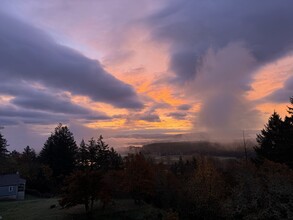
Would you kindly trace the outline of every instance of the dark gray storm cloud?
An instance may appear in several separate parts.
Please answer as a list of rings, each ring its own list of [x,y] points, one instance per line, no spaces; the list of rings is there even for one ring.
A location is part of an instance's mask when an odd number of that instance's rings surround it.
[[[36,96],[19,96],[13,99],[11,103],[24,108],[31,109],[29,108],[48,111],[56,112],[60,112],[72,114],[86,114],[90,113],[90,111],[80,106],[72,104],[68,99],[59,98],[59,99],[50,94],[36,94]]]
[[[161,120],[160,116],[157,112],[157,110],[162,109],[170,108],[171,107],[170,104],[160,101],[162,102],[157,102],[151,99],[149,100],[153,102],[153,104],[144,109],[145,110],[138,113],[139,112],[133,112],[127,115],[115,115],[112,117],[117,118],[125,118],[126,120],[125,124],[128,125],[133,122],[137,120],[140,120],[148,122],[161,122]]]
[[[3,94],[14,96],[14,97],[10,102],[13,104],[22,108],[29,109],[45,111],[50,112],[60,113],[75,114],[89,114],[90,110],[78,105],[73,104],[68,96],[60,91],[61,90],[56,91],[52,91],[44,89],[39,89],[31,87],[27,84],[17,85],[16,81],[15,84],[11,83],[6,84],[2,84],[0,88],[0,93]]]
[[[161,121],[159,115],[154,113],[147,113],[140,115],[136,118],[139,120],[141,120],[149,122],[159,122]]]
[[[150,109],[152,110],[145,111],[145,112],[129,114],[130,115],[116,115],[113,117],[118,118],[126,118],[125,125],[128,125],[134,122],[135,121],[140,120],[148,122],[161,122],[160,116],[154,111],[156,110]]]
[[[0,124],[5,126],[6,125],[11,125],[23,123],[30,124],[56,124],[60,122],[65,122],[65,123],[69,121],[68,117],[62,114],[54,114],[32,110],[27,110],[18,108],[14,106],[1,106],[0,109]]]
[[[0,125],[8,125],[18,123],[45,124],[56,123],[60,122],[65,123],[72,119],[80,119],[89,121],[100,120],[107,120],[112,119],[104,113],[91,110],[71,102],[70,97],[60,90],[51,91],[51,90],[42,88],[42,89],[33,87],[27,83],[18,84],[18,83],[14,81],[12,82],[0,83],[0,94],[14,97],[10,100],[9,105],[2,105],[0,109]]]
[[[280,1],[270,0],[264,2],[250,0],[246,1],[238,0],[226,0],[222,1],[212,0],[205,1],[197,0],[193,1],[185,0],[172,0],[168,5],[168,7],[150,18],[154,39],[171,43],[170,51],[171,55],[170,64],[170,69],[177,75],[177,82],[184,82],[195,77],[201,66],[203,57],[207,50],[212,47],[217,50],[223,48],[232,42],[244,42],[245,46],[249,49],[258,62],[263,63],[272,61],[292,51],[293,45],[293,31],[292,27],[293,23],[293,2],[289,0]]]
[[[0,72],[1,82],[13,81],[18,83],[25,82],[36,82],[52,89],[68,91],[74,95],[83,95],[88,97],[95,101],[108,103],[116,107],[127,108],[142,108],[143,106],[133,88],[112,76],[103,69],[98,61],[89,59],[76,51],[67,47],[57,44],[52,38],[42,31],[7,15],[0,11]],[[33,104],[34,100],[30,99],[17,98],[15,102],[20,105],[26,105]],[[37,106],[44,109],[47,106]],[[17,87],[17,83],[13,86]]]
[[[67,123],[71,120],[83,120],[86,122],[101,120],[108,120],[112,118],[103,113],[95,112],[79,113],[77,114],[76,112],[72,114],[71,112],[63,113],[61,110],[59,113],[47,111],[41,111],[34,109],[30,109],[20,108],[16,105],[5,105],[0,107],[0,125],[8,126],[9,125],[15,125],[23,123],[28,124],[39,124],[43,125],[50,124]]]
[[[172,112],[167,115],[168,116],[178,120],[184,120],[186,118],[187,114],[184,112]]]
[[[179,110],[183,111],[187,111],[192,108],[192,105],[187,104],[183,104],[181,105],[180,105],[176,108]]]

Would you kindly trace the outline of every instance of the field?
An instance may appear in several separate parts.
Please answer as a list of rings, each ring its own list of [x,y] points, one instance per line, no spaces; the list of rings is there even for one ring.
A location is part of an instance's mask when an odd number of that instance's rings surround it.
[[[62,209],[58,206],[58,202],[56,198],[44,199],[34,198],[30,198],[23,201],[0,201],[0,215],[3,220],[40,220],[38,219],[47,220],[66,220],[99,219],[139,219],[156,219],[160,215],[161,211],[152,207],[148,205],[136,206],[132,200],[115,200],[114,203],[116,204],[102,211],[97,204],[96,207],[91,217],[87,217],[87,216],[82,205],[67,209]],[[53,205],[57,206],[54,208],[49,208]]]

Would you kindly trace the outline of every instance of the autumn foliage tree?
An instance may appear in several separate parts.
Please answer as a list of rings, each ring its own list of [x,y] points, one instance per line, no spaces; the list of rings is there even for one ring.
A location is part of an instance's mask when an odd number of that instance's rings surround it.
[[[181,199],[181,203],[179,204],[180,210],[181,215],[182,215],[189,219],[215,219],[219,216],[220,212],[220,202],[224,196],[225,192],[224,185],[224,181],[220,171],[216,168],[215,161],[210,158],[205,157],[201,157],[198,161],[198,166],[191,177],[186,182]]]
[[[70,207],[74,206],[78,204],[83,204],[87,213],[93,210],[94,201],[99,198],[101,183],[101,172],[97,171],[92,171],[86,170],[88,171],[77,171],[73,173],[68,177],[66,178],[65,182],[65,186],[63,190],[62,199],[59,200],[59,202],[62,207]]]
[[[146,159],[142,154],[130,154],[125,160],[125,178],[126,188],[127,190],[131,195],[135,201],[135,203],[140,204],[142,200],[148,201],[154,194],[154,186],[155,182],[154,175],[154,170],[151,163],[148,161]]]

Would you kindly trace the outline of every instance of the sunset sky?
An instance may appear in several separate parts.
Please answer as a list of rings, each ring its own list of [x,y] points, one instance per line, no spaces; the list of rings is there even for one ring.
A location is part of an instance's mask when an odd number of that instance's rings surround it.
[[[254,133],[263,127],[270,115],[276,110],[283,118],[286,114],[286,107],[289,103],[289,97],[293,95],[293,1],[289,0],[278,1],[274,0],[259,1],[247,0],[98,0],[52,0],[48,1],[30,0],[1,0],[0,8],[0,125],[5,127],[2,132],[10,145],[8,149],[22,150],[27,144],[38,150],[59,122],[68,125],[79,143],[82,138],[88,139],[103,134],[110,146],[118,147],[152,141],[214,139],[221,137],[237,138],[244,129],[253,137]]]

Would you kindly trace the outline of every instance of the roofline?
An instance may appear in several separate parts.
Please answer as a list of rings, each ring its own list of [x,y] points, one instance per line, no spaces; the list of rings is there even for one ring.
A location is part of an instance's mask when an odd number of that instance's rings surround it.
[[[25,179],[24,181],[18,183],[4,184],[0,184],[0,187],[9,186],[19,186],[21,184],[26,184],[26,183]]]
[[[6,185],[0,185],[0,187],[11,186],[18,186],[20,184],[10,184]]]

